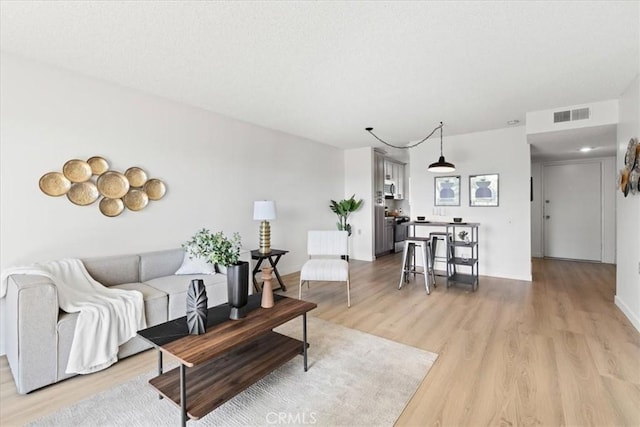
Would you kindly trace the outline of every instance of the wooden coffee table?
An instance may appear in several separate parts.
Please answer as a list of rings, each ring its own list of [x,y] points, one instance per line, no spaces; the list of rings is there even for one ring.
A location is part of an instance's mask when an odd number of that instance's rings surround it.
[[[302,353],[304,370],[307,371],[307,338],[306,313],[315,308],[316,304],[274,294],[275,304],[273,308],[265,309],[260,307],[261,293],[249,296],[246,317],[239,320],[229,320],[230,307],[226,304],[208,309],[207,332],[201,335],[189,335],[185,316],[139,331],[138,335],[158,349],[158,376],[148,381],[160,394],[176,404],[182,410],[182,426],[186,425],[187,418],[198,419],[204,416],[297,355]],[[274,332],[272,329],[302,315],[303,341]],[[163,352],[179,359],[180,366],[163,374]]]

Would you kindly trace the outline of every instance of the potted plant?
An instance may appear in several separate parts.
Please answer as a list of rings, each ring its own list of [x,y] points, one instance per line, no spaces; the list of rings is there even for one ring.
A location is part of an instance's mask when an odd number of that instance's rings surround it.
[[[204,228],[195,233],[191,239],[182,245],[186,252],[191,256],[200,257],[212,264],[225,267],[227,276],[228,298],[231,308],[230,319],[238,319],[245,316],[245,309],[248,299],[249,262],[239,260],[241,245],[241,236],[236,232],[229,239],[222,231],[214,233]]]
[[[464,230],[458,233],[458,237],[463,241],[468,244],[469,242],[468,232]]]
[[[333,212],[338,216],[339,220],[336,224],[338,229],[347,231],[349,236],[352,234],[351,225],[347,223],[348,218],[352,212],[356,211],[363,205],[364,201],[363,199],[356,201],[355,198],[355,193],[351,198],[342,200],[338,202],[332,199],[330,207]]]

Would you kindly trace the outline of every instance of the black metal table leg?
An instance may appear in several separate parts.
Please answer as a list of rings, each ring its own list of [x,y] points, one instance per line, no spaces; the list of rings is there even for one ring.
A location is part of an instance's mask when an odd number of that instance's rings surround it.
[[[260,267],[264,259],[265,258],[259,258],[259,259],[257,263],[252,272],[252,276],[254,287],[255,292],[260,292],[261,290],[255,277],[256,274],[260,271]]]
[[[279,261],[281,257],[281,255],[277,255],[275,261],[273,261],[272,256],[268,258],[269,262],[273,269],[273,270],[281,289],[286,292],[286,287],[283,283],[276,266]]]
[[[306,373],[308,369],[307,360],[307,316],[305,312],[303,315],[303,350],[304,366],[304,370]]]
[[[186,368],[184,364],[180,364],[180,393],[181,415],[181,425],[184,427],[186,426],[187,418],[186,394]]]
[[[163,373],[163,356],[162,351],[158,350],[158,376],[162,375]],[[160,393],[159,396],[160,401],[163,397]]]

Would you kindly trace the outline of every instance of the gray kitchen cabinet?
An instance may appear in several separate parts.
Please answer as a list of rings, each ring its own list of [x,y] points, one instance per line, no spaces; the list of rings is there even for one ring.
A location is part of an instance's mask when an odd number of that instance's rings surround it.
[[[376,256],[383,255],[394,252],[395,248],[395,218],[391,217],[385,217],[385,184],[392,183],[396,189],[393,195],[386,198],[393,198],[401,201],[404,197],[404,164],[395,160],[386,157],[380,152],[374,151],[374,163],[373,167],[374,177],[374,193],[373,197],[374,203],[374,244]]]
[[[381,255],[386,251],[384,239],[385,231],[385,217],[384,210],[385,206],[384,193],[385,167],[385,161],[384,156],[380,153],[374,152],[374,228],[375,255]]]
[[[393,159],[383,157],[383,183],[393,183],[394,191],[392,198],[396,200],[403,200],[405,197],[405,164]]]
[[[399,200],[403,200],[405,196],[405,165],[400,163],[394,163],[394,175],[395,187],[396,191],[393,199]]]
[[[394,237],[395,225],[395,218],[391,217],[385,219],[384,236],[383,240],[384,252],[393,252],[395,247]]]

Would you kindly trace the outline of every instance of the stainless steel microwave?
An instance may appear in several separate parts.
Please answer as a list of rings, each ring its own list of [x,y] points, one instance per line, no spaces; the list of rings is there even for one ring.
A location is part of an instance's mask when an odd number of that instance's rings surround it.
[[[395,194],[395,183],[392,181],[385,180],[384,189],[384,193],[385,197],[393,197]]]

